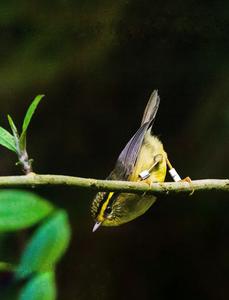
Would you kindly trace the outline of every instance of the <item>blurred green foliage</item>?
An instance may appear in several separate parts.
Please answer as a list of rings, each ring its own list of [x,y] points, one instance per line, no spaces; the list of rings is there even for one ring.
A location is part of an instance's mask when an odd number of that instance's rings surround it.
[[[19,300],[31,300],[29,299],[38,300],[55,300],[56,298],[56,293],[55,280],[54,273],[52,272],[45,272],[35,276],[23,289],[19,298]]]
[[[0,262],[0,272],[0,283],[2,276],[4,279],[4,272],[12,275],[9,282],[1,287],[0,294],[1,298],[5,298],[8,292],[15,289],[15,285],[23,279],[27,280],[26,284],[19,293],[19,299],[28,300],[32,299],[43,300],[55,300],[57,292],[55,285],[55,268],[58,261],[65,251],[69,243],[70,237],[70,229],[67,214],[62,210],[54,212],[54,207],[45,200],[33,193],[25,191],[13,190],[5,190],[0,192],[0,233],[12,231],[17,231],[23,228],[28,228],[42,220],[43,222],[34,233],[28,244],[24,248],[22,252],[20,262],[14,266],[6,262]]]
[[[50,203],[44,200],[40,197],[32,193],[24,191],[8,190],[2,190],[0,193],[0,232],[9,231],[13,231],[26,228],[35,224],[44,218],[52,212],[54,208]]]
[[[56,213],[45,222],[36,232],[33,236],[30,242],[25,249],[23,254],[18,268],[16,274],[17,277],[22,278],[29,276],[35,272],[39,272],[52,271],[55,267],[56,263],[65,251],[69,243],[70,237],[70,228],[68,222],[67,214],[63,211],[61,211]]]

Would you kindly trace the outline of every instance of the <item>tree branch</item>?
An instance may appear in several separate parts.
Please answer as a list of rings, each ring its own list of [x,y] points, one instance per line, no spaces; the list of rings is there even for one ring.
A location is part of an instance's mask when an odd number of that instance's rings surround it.
[[[98,191],[114,191],[134,193],[142,193],[146,192],[149,194],[160,194],[191,193],[194,191],[204,191],[211,190],[224,191],[229,192],[229,179],[212,179],[194,180],[190,183],[186,182],[175,182],[153,183],[151,187],[147,184],[143,182],[135,183],[137,182],[119,181],[97,180],[96,179],[84,178],[60,175],[41,175],[33,173],[23,176],[5,176],[0,177],[0,187],[24,187],[47,186],[47,185],[54,186],[56,185],[61,186],[69,186]]]

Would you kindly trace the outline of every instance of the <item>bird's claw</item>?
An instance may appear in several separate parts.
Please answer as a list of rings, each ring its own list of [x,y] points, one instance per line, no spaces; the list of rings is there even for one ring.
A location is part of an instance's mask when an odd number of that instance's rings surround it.
[[[189,176],[187,177],[186,177],[183,179],[178,182],[187,182],[191,184],[192,182],[191,178]],[[195,190],[193,188],[189,195],[190,196],[194,194]]]
[[[186,177],[183,179],[179,181],[182,182],[186,182],[191,183],[192,181],[190,177]]]

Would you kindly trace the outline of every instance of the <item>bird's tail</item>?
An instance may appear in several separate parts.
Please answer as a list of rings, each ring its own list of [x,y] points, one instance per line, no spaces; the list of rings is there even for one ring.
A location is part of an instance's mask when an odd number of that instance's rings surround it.
[[[160,100],[160,96],[159,98],[158,91],[156,90],[154,90],[151,95],[149,99],[146,107],[144,112],[141,124],[141,126],[146,123],[149,122],[151,123],[151,127],[152,125],[154,120],[159,106]]]

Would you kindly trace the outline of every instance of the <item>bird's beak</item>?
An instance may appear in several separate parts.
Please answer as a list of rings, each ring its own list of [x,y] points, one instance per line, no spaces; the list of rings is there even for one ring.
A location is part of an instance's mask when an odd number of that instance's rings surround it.
[[[92,232],[94,232],[99,228],[102,223],[103,222],[96,222],[93,228]]]

